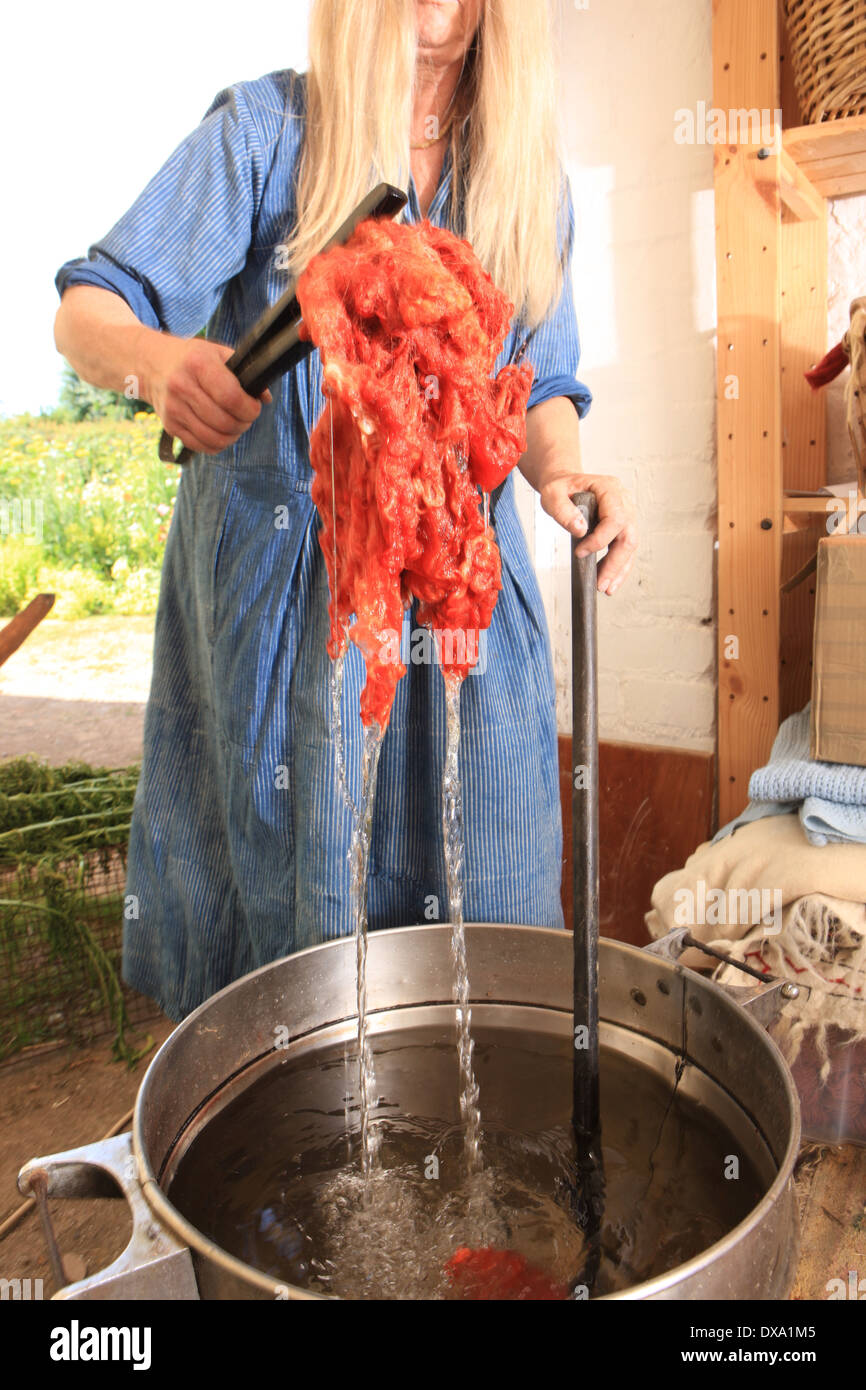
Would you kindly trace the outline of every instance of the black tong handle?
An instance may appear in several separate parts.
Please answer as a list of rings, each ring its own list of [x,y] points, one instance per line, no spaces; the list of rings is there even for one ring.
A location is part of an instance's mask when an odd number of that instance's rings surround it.
[[[295,281],[276,303],[269,306],[243,338],[226,364],[248,394],[257,397],[275,380],[287,372],[315,349],[313,343],[302,339],[300,333],[302,322]],[[321,249],[320,254],[348,241],[359,224],[369,218],[394,218],[407,203],[407,194],[392,185],[383,182],[368,194]],[[164,462],[184,465],[192,456],[192,451],[185,446],[175,458],[173,436],[163,429],[159,446],[159,457]]]

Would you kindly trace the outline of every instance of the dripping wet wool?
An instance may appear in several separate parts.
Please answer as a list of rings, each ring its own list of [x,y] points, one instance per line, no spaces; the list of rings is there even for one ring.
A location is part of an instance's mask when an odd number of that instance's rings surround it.
[[[463,921],[463,840],[459,766],[459,698],[462,679],[477,659],[479,631],[489,625],[501,583],[500,558],[489,520],[489,491],[505,479],[526,445],[525,416],[533,369],[512,364],[492,375],[514,310],[483,269],[468,244],[426,222],[417,227],[372,221],[361,225],[347,244],[317,257],[299,283],[298,294],[306,330],[321,352],[326,407],[312,437],[313,495],[322,523],[319,537],[331,587],[329,653],[335,663],[332,690],[335,738],[341,732],[340,691],[343,661],[350,638],[362,652],[368,672],[360,712],[366,729],[363,786],[358,809],[347,792],[340,737],[336,757],[343,794],[354,813],[352,888],[356,922],[361,1169],[360,1210],[377,1222],[375,1198],[387,1176],[379,1170],[379,1128],[370,1123],[375,1102],[375,1077],[366,1025],[366,882],[376,765],[398,682],[405,672],[399,653],[404,610],[418,600],[417,620],[434,632],[447,692],[448,724],[442,814],[452,942],[464,1159],[469,1176],[481,1168],[481,1119],[472,1060],[471,1016]],[[336,1176],[335,1198],[356,1179],[345,1169]]]
[[[460,681],[477,660],[477,634],[489,626],[501,583],[500,556],[480,498],[504,481],[526,447],[526,406],[533,376],[530,364],[507,364],[493,375],[514,308],[485,271],[467,242],[425,221],[416,225],[367,220],[346,243],[316,257],[301,277],[297,291],[306,333],[320,350],[326,406],[312,434],[313,497],[321,520],[319,538],[328,573],[331,597],[329,654],[336,659],[352,639],[364,656],[368,678],[361,698],[361,721],[386,729],[396,688],[405,670],[398,650],[404,610],[417,599],[417,621],[435,632],[461,635],[464,640],[441,644],[439,655],[445,677]]]
[[[332,700],[339,781],[356,822],[352,856],[357,946],[362,1168],[366,1180],[376,1166],[376,1129],[369,1124],[376,1083],[366,1037],[366,875],[373,790],[364,779],[361,816],[346,788],[342,749],[340,693],[344,652],[350,636],[365,656],[368,678],[360,709],[366,731],[364,767],[374,767],[378,753],[369,736],[386,730],[397,683],[405,671],[398,652],[403,609],[418,598],[418,619],[439,635],[439,659],[447,683],[448,741],[443,786],[443,830],[454,960],[462,1109],[469,1171],[480,1163],[480,1115],[474,1074],[462,905],[463,836],[458,762],[460,681],[477,659],[479,630],[489,624],[501,584],[499,556],[488,515],[488,492],[506,477],[525,447],[525,414],[533,369],[511,365],[492,375],[514,311],[465,242],[427,222],[414,226],[369,220],[343,245],[317,257],[297,286],[306,329],[320,351],[327,404],[311,441],[315,501],[322,521],[320,540],[331,588],[329,653],[335,661]]]

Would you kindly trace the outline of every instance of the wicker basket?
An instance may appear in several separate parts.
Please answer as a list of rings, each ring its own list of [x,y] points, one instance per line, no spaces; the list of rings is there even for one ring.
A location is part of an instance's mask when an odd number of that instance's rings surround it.
[[[783,0],[788,30],[788,49],[803,121],[813,123],[866,113],[866,0]]]

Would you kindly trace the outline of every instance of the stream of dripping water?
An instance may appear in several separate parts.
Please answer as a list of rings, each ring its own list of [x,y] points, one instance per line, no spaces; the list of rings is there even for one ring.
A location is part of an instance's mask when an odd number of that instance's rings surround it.
[[[445,677],[447,719],[446,750],[442,784],[442,823],[450,922],[452,927],[451,951],[455,974],[453,992],[456,1008],[457,1039],[460,1086],[460,1109],[464,1135],[464,1154],[468,1176],[479,1172],[482,1166],[481,1145],[481,1122],[478,1084],[474,1074],[472,1057],[471,1012],[469,1005],[469,981],[464,924],[464,866],[465,848],[459,758],[461,681],[443,669]]]
[[[370,1177],[377,1165],[380,1142],[378,1130],[370,1124],[371,1111],[375,1104],[375,1075],[371,1048],[367,1034],[366,978],[368,912],[367,890],[371,832],[379,760],[384,733],[375,722],[364,729],[360,805],[356,806],[348,787],[342,714],[342,694],[344,667],[348,646],[345,642],[343,650],[331,665],[331,720],[338,779],[344,801],[353,818],[353,831],[350,850],[351,894],[355,928],[357,980],[357,1042],[358,1048],[361,1162],[365,1191],[369,1192]],[[339,595],[333,409],[333,400],[329,398],[332,527],[334,540],[333,557],[333,601],[336,614]]]
[[[382,730],[374,723],[365,729],[362,769],[362,788],[359,813],[355,819],[351,850],[351,880],[356,942],[358,1043],[362,1173],[366,1185],[377,1165],[380,1137],[377,1128],[370,1123],[372,1109],[376,1104],[374,1066],[367,1031],[366,969],[368,916],[367,887],[371,829],[379,759],[382,743]]]
[[[455,974],[453,990],[456,1010],[458,1059],[460,1084],[460,1109],[464,1133],[464,1153],[468,1177],[482,1169],[480,1095],[472,1059],[474,1045],[471,1032],[471,1010],[469,1006],[469,979],[464,924],[464,870],[465,848],[461,783],[459,761],[461,680],[446,672],[443,665],[446,693],[446,750],[442,784],[442,823],[450,922],[452,926],[451,951]],[[486,490],[482,493],[484,528],[489,526],[490,494]]]
[[[343,649],[331,665],[331,720],[338,779],[345,804],[357,823],[359,813],[348,787],[345,763],[345,748],[342,715],[342,690],[345,659],[348,649],[347,634],[344,627],[343,636]],[[328,397],[330,435],[331,497],[333,540],[333,590],[332,601],[334,605],[335,622],[338,622],[338,598],[339,592],[337,563],[335,458],[334,443],[333,399]]]
[[[361,1165],[365,1191],[369,1196],[371,1175],[377,1170],[381,1137],[370,1116],[376,1103],[374,1063],[367,1033],[366,973],[368,917],[367,893],[371,830],[383,733],[375,722],[364,730],[360,803],[357,807],[347,785],[342,714],[342,695],[345,649],[331,666],[331,721],[339,786],[354,823],[350,854],[352,899],[356,941],[358,1045]],[[442,783],[442,825],[450,923],[452,927],[451,952],[455,975],[453,989],[456,1016],[460,1101],[466,1171],[469,1178],[482,1170],[480,1095],[473,1068],[469,979],[464,926],[464,867],[465,849],[459,757],[461,681],[442,667],[446,692],[446,749]],[[336,510],[333,439],[333,417],[331,408],[332,507]],[[489,525],[489,493],[483,492],[483,516],[485,528]],[[337,593],[336,525],[334,521],[334,588]]]
[[[334,745],[338,781],[345,804],[357,823],[359,812],[348,786],[345,759],[345,744],[342,715],[342,695],[344,668],[348,645],[331,664],[330,677],[331,711],[331,728]]]

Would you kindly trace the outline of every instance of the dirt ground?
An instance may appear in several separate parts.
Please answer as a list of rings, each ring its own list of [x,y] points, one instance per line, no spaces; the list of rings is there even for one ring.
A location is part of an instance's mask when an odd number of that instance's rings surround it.
[[[80,759],[97,766],[125,767],[141,759],[144,713],[152,671],[153,617],[96,617],[73,622],[45,619],[0,669],[0,759],[29,755],[40,757],[55,765]]]
[[[174,1025],[158,1012],[153,1019],[129,1040],[139,1049],[149,1034],[155,1044],[133,1069],[111,1059],[111,1037],[103,1038],[84,1048],[66,1046],[15,1057],[0,1065],[0,1225],[24,1202],[16,1186],[18,1170],[30,1159],[90,1143],[104,1136],[132,1107],[147,1065]],[[62,1256],[79,1258],[78,1278],[101,1269],[121,1253],[129,1239],[131,1225],[125,1201],[61,1200],[50,1203],[52,1221]],[[37,1212],[32,1209],[19,1225],[0,1238],[0,1278],[42,1278],[46,1298],[56,1290]]]
[[[0,669],[0,760],[29,754],[57,764],[79,759],[97,766],[126,767],[141,760],[144,714],[152,668],[153,617],[98,617],[73,622],[45,619]],[[16,1184],[18,1169],[29,1159],[97,1140],[130,1110],[148,1062],[174,1025],[156,1010],[144,1031],[129,1038],[139,1048],[147,1031],[156,1044],[133,1070],[112,1060],[110,1035],[85,1048],[65,1047],[20,1055],[0,1065],[0,1224],[22,1204]],[[52,1215],[62,1255],[81,1258],[91,1272],[116,1257],[127,1242],[130,1225],[124,1201],[53,1201]],[[55,1291],[38,1215],[32,1210],[18,1226],[0,1239],[0,1278],[43,1278],[46,1296]]]

